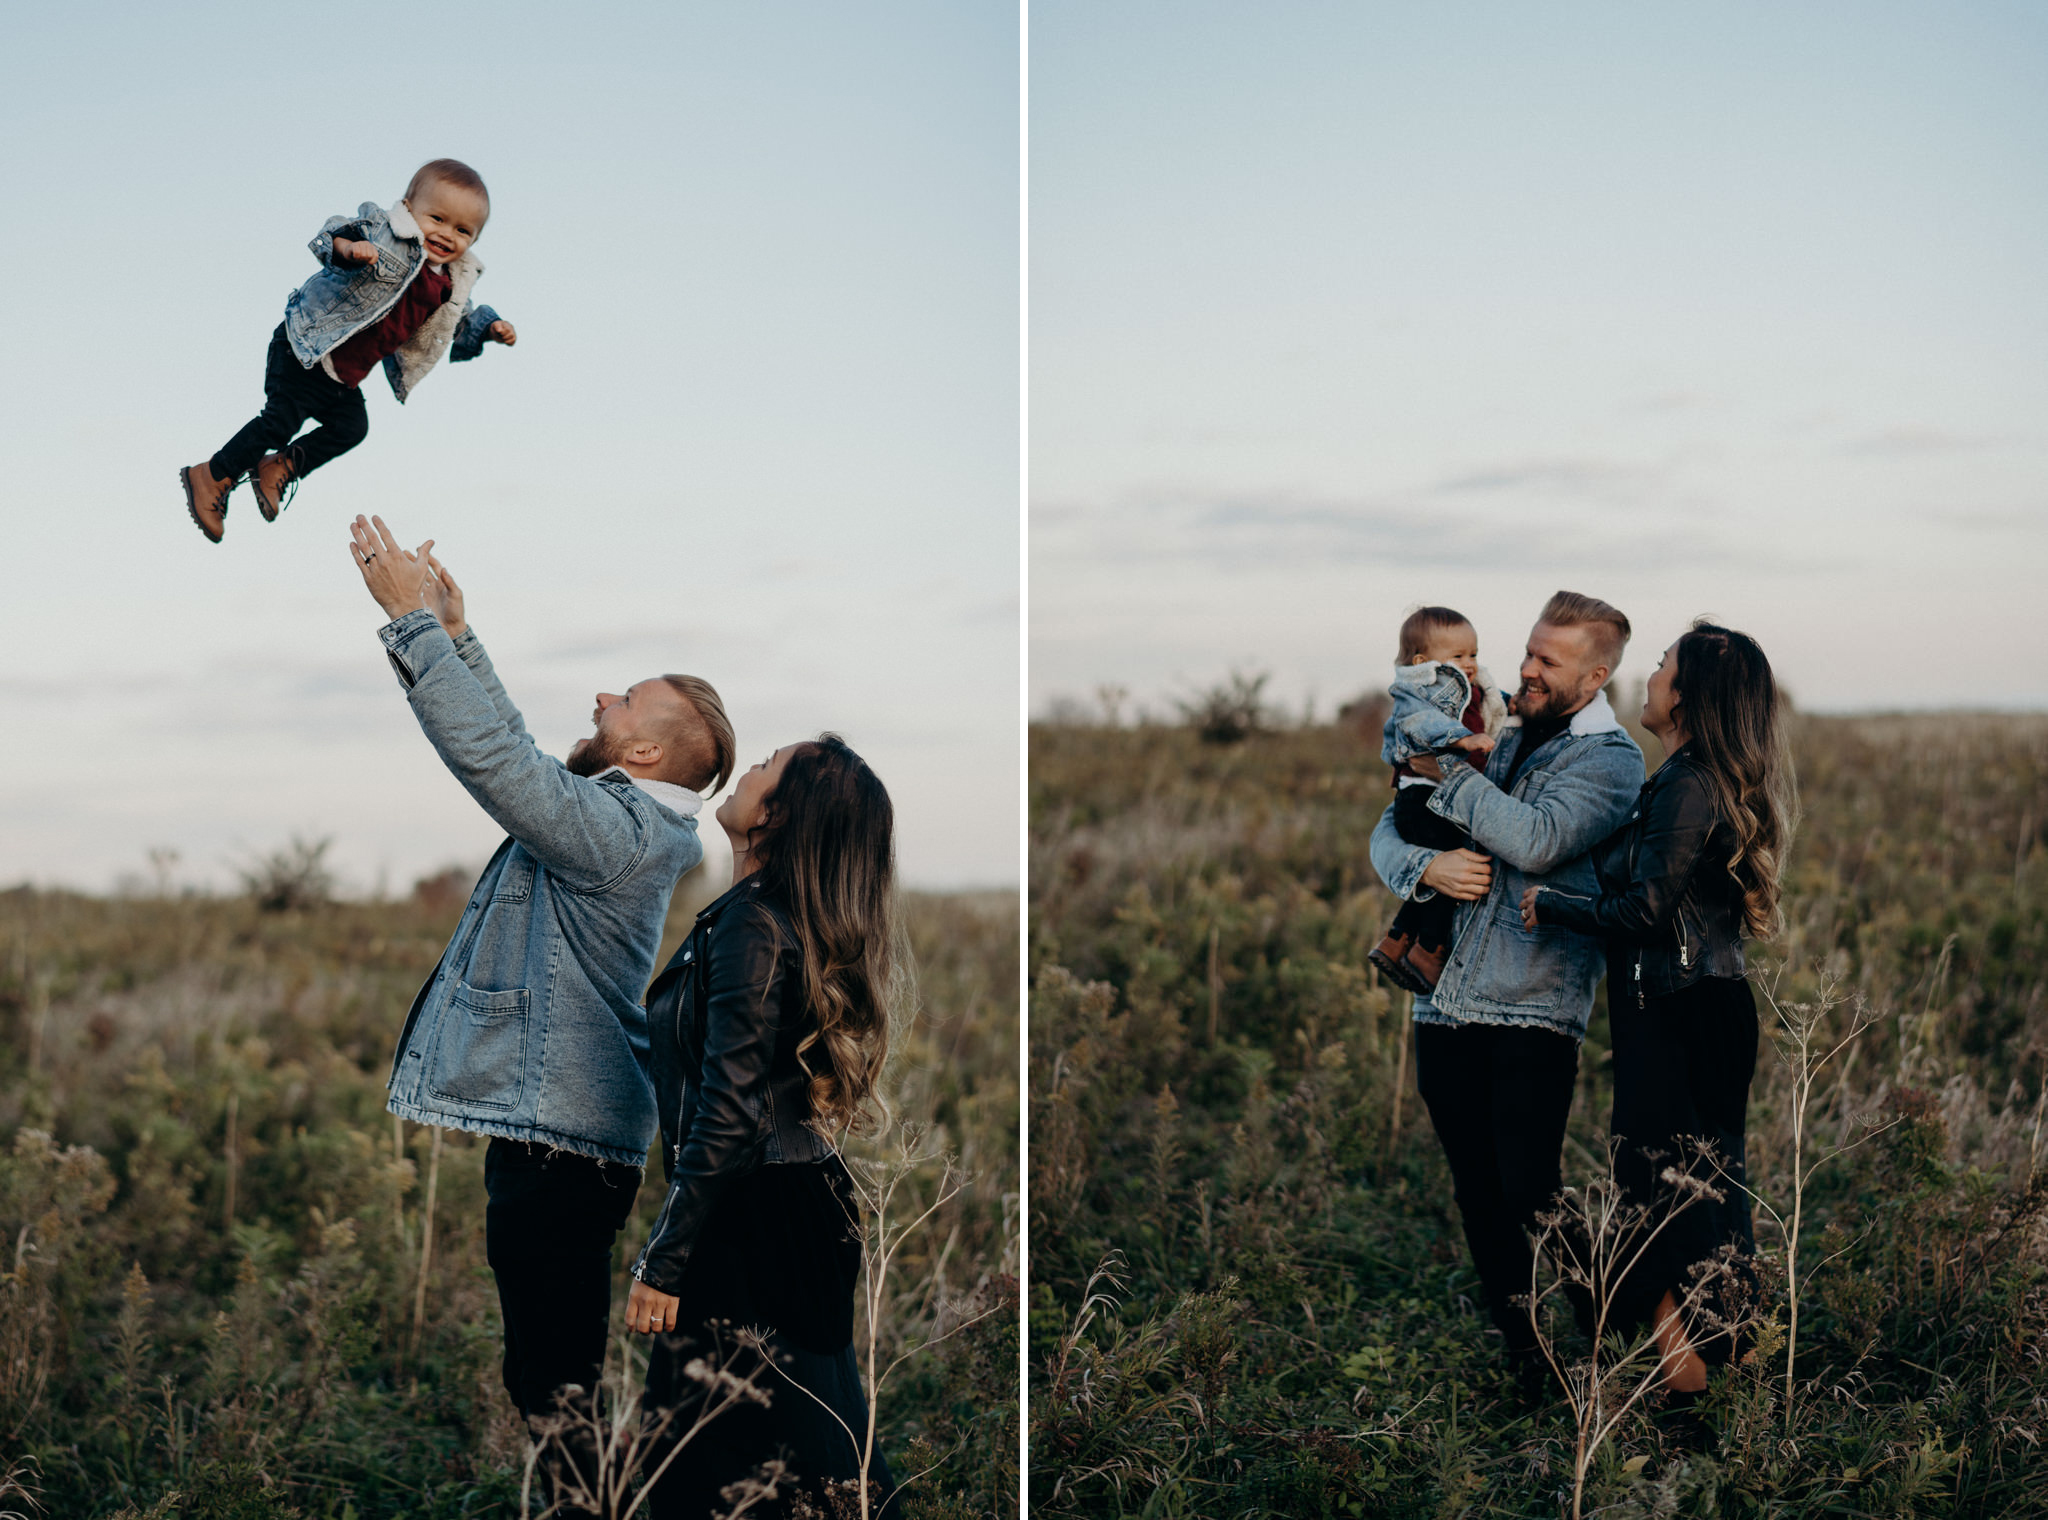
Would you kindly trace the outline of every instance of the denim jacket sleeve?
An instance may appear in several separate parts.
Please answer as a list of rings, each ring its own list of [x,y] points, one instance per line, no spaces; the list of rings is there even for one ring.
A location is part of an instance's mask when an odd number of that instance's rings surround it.
[[[703,1049],[696,1106],[688,1134],[678,1137],[667,1197],[648,1241],[633,1269],[635,1277],[661,1292],[675,1293],[703,1224],[726,1185],[754,1159],[774,1059],[785,972],[781,946],[764,909],[733,913],[713,929],[700,974],[707,979]]]
[[[1399,898],[1410,901],[1427,901],[1436,895],[1435,890],[1421,885],[1422,874],[1441,851],[1410,844],[1401,838],[1395,823],[1395,808],[1388,806],[1370,837],[1369,850],[1373,868],[1384,884]]]
[[[1459,717],[1447,715],[1433,699],[1440,689],[1453,692],[1460,714],[1469,700],[1469,687],[1450,682],[1443,687],[1397,676],[1390,688],[1391,709],[1383,734],[1382,761],[1392,766],[1421,756],[1448,750],[1472,736]]]
[[[308,246],[316,259],[325,266],[355,268],[357,265],[337,266],[334,261],[333,242],[338,237],[354,240],[372,239],[380,224],[388,223],[388,213],[373,203],[360,204],[355,217],[330,216]]]
[[[378,633],[403,683],[416,718],[448,769],[492,818],[572,891],[600,892],[628,873],[650,844],[644,826],[631,807],[597,781],[573,775],[556,760],[541,753],[521,724],[510,723],[492,697],[429,610],[417,609],[384,626]]]
[[[497,711],[514,735],[522,739],[529,739],[528,731],[520,713],[507,694],[486,651],[471,626],[466,626],[462,635],[454,640],[454,647],[458,656],[474,675]]]
[[[1538,922],[1629,940],[1642,940],[1671,920],[1712,833],[1716,817],[1710,795],[1690,766],[1674,772],[1669,783],[1652,789],[1645,806],[1635,850],[1635,877],[1622,892],[1584,898],[1539,886],[1536,906]]]
[[[452,363],[473,360],[481,354],[491,324],[501,319],[499,315],[490,305],[478,307],[468,302],[452,343],[449,356]]]
[[[1642,784],[1640,751],[1624,738],[1619,742],[1602,742],[1557,771],[1532,803],[1507,795],[1476,767],[1452,765],[1428,801],[1429,809],[1463,826],[1478,846],[1528,874],[1546,874],[1587,851],[1625,820]]]

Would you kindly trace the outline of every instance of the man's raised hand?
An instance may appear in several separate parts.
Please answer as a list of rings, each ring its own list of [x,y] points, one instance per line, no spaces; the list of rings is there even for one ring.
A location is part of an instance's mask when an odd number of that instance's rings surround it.
[[[432,610],[451,639],[459,638],[467,629],[463,592],[443,563],[427,551],[433,541],[422,549],[431,572],[430,583],[425,589],[426,604]]]
[[[439,585],[434,580],[430,550],[434,541],[428,539],[416,552],[401,549],[380,517],[366,518],[359,514],[351,526],[351,553],[364,579],[365,587],[392,621],[428,604],[429,584]]]

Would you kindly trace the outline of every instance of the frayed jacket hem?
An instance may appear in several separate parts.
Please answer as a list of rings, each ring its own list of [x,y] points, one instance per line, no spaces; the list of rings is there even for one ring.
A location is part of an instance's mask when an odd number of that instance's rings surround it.
[[[1454,1017],[1430,1007],[1417,1007],[1413,1015],[1414,1022],[1442,1027],[1456,1027],[1473,1024],[1506,1027],[1543,1029],[1579,1041],[1584,1040],[1585,1030],[1567,1021],[1543,1017],[1539,1015],[1484,1012],[1467,1013]]]
[[[484,1136],[538,1144],[592,1158],[642,1168],[647,1162],[647,1148],[635,1150],[611,1145],[538,1127],[452,1114],[427,1109],[405,1101],[390,1099],[385,1107],[395,1116],[415,1122]]]

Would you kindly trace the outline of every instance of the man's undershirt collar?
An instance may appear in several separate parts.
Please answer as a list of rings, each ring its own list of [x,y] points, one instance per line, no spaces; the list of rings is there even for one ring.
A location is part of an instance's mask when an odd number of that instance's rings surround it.
[[[603,780],[615,774],[624,777],[659,803],[681,816],[695,818],[702,808],[703,798],[696,792],[676,784],[635,776],[620,766],[614,765],[590,779]]]

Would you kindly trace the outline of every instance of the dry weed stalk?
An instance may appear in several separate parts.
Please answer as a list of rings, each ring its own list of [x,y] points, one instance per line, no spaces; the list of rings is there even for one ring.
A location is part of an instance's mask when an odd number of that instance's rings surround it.
[[[436,1125],[432,1130],[427,1188],[422,1214],[421,1248],[413,1310],[409,1354],[417,1357],[423,1332],[429,1272],[431,1268],[439,1172],[445,1131]]]
[[[10,1507],[0,1508],[0,1520],[29,1520],[45,1511],[39,1499],[38,1471],[32,1458],[9,1463],[5,1471],[0,1473],[0,1503]],[[15,1508],[16,1503],[26,1508]]]
[[[1794,1368],[1798,1342],[1800,1298],[1799,1247],[1807,1185],[1820,1168],[1892,1126],[1863,1119],[1866,1134],[1853,1142],[1827,1149],[1809,1164],[1806,1159],[1807,1137],[1814,1089],[1823,1070],[1877,1022],[1878,1016],[1860,996],[1852,1000],[1841,993],[1838,979],[1823,967],[1814,998],[1801,1002],[1780,1000],[1775,978],[1757,983],[1776,1020],[1771,1042],[1789,1073],[1791,1088],[1792,1167],[1790,1172],[1791,1216],[1789,1220],[1754,1188],[1743,1188],[1754,1204],[1768,1215],[1784,1239],[1788,1321],[1783,1376],[1785,1421],[1789,1430],[1793,1415]],[[1836,1009],[1846,1005],[1852,1010],[1847,1029],[1831,1044],[1826,1044]]]
[[[542,1520],[566,1512],[586,1512],[603,1520],[625,1520],[642,1509],[657,1484],[684,1449],[718,1418],[744,1402],[766,1406],[772,1396],[757,1380],[770,1362],[768,1349],[757,1332],[736,1329],[729,1350],[721,1338],[710,1357],[692,1357],[680,1370],[704,1391],[688,1426],[672,1435],[679,1411],[673,1407],[649,1413],[644,1409],[645,1363],[622,1331],[620,1364],[609,1401],[583,1400],[584,1390],[573,1385],[561,1391],[558,1412],[533,1418],[521,1489],[521,1520]],[[774,1461],[720,1494],[733,1507],[721,1520],[734,1520],[779,1495],[788,1470]],[[545,1460],[552,1475],[553,1501],[536,1513],[532,1507],[535,1472]],[[644,1460],[663,1445],[668,1448],[659,1463],[643,1473]],[[756,1364],[744,1377],[732,1369],[743,1357]]]
[[[1579,1188],[1565,1188],[1556,1209],[1538,1216],[1539,1229],[1526,1306],[1539,1349],[1565,1393],[1575,1421],[1571,1515],[1581,1520],[1586,1478],[1601,1447],[1634,1409],[1664,1382],[1659,1336],[1688,1321],[1706,1321],[1719,1330],[1736,1330],[1711,1307],[1716,1294],[1732,1284],[1734,1273],[1725,1254],[1695,1269],[1692,1280],[1675,1294],[1672,1312],[1630,1338],[1618,1334],[1610,1341],[1614,1315],[1613,1286],[1626,1280],[1675,1218],[1703,1200],[1722,1201],[1726,1196],[1709,1182],[1675,1166],[1665,1167],[1660,1179],[1678,1195],[1670,1206],[1658,1208],[1630,1201],[1613,1171],[1611,1153],[1608,1173]],[[1545,1304],[1560,1294],[1583,1295],[1590,1305],[1590,1348],[1584,1360],[1567,1366],[1546,1326]],[[1621,1387],[1637,1372],[1632,1388]]]
[[[860,1454],[858,1509],[860,1520],[872,1520],[871,1477],[876,1451],[876,1424],[881,1390],[905,1361],[943,1342],[1004,1309],[1001,1301],[967,1316],[901,1352],[884,1367],[879,1364],[880,1341],[891,1271],[904,1246],[930,1219],[963,1191],[970,1179],[950,1155],[922,1149],[925,1127],[906,1124],[897,1128],[897,1154],[885,1160],[849,1159],[848,1171],[863,1209],[862,1219],[849,1222],[864,1232],[860,1293],[867,1327],[862,1365],[868,1417],[863,1433],[846,1432]],[[897,1221],[892,1215],[903,1186],[937,1161],[941,1174],[930,1203],[912,1219]],[[931,1472],[931,1467],[898,1480],[899,1490]],[[935,1323],[943,1323],[945,1306],[941,1304]],[[847,1429],[834,1411],[834,1421]]]
[[[1122,1252],[1113,1250],[1100,1259],[1085,1282],[1080,1303],[1047,1359],[1045,1387],[1036,1400],[1046,1412],[1045,1429],[1034,1439],[1057,1451],[1070,1446],[1063,1427],[1071,1415],[1077,1428],[1086,1428],[1097,1402],[1117,1403],[1119,1377],[1116,1358],[1099,1358],[1086,1349],[1090,1329],[1103,1310],[1114,1312],[1127,1285],[1127,1264]],[[1134,1383],[1143,1389],[1135,1404],[1117,1406],[1124,1425],[1105,1461],[1098,1447],[1084,1456],[1071,1452],[1047,1493],[1033,1491],[1033,1504],[1051,1512],[1069,1492],[1096,1478],[1108,1478],[1115,1487],[1118,1512],[1122,1513],[1126,1480],[1136,1479],[1164,1491],[1173,1459],[1137,1442],[1137,1427],[1154,1415],[1184,1416],[1205,1423],[1209,1415],[1193,1391],[1183,1386],[1162,1387],[1149,1376],[1160,1369],[1154,1361],[1135,1366]]]

